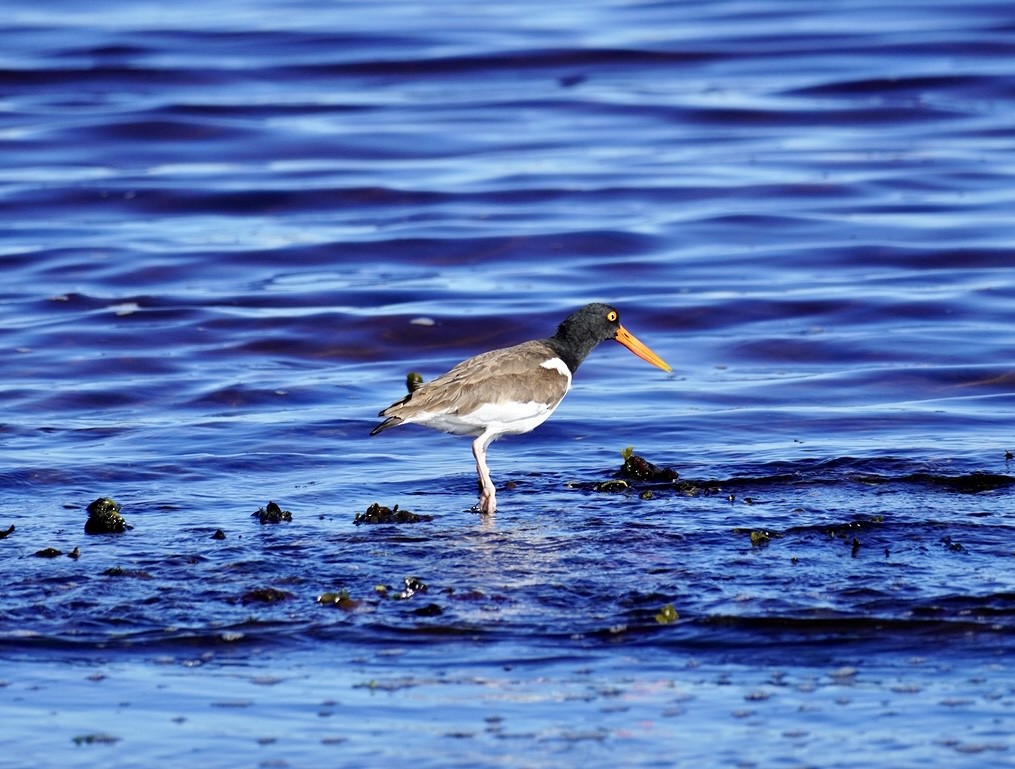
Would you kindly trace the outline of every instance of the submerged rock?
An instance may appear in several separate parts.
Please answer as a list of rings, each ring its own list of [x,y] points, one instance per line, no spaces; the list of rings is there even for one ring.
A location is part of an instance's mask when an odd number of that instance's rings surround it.
[[[257,510],[251,517],[257,517],[262,525],[271,524],[275,524],[292,521],[292,513],[287,510],[282,510],[278,504],[270,500],[266,506]]]
[[[423,617],[431,617],[440,616],[443,614],[443,610],[437,603],[430,603],[426,605],[413,610],[413,614]]]
[[[258,588],[249,591],[240,597],[240,601],[245,604],[252,603],[277,603],[294,597],[292,593],[272,588]]]
[[[96,534],[121,533],[132,528],[120,514],[120,505],[110,498],[98,498],[88,505],[87,509],[88,515],[84,528],[85,534]]]
[[[428,515],[416,514],[406,510],[399,510],[397,503],[393,508],[388,508],[377,503],[372,503],[365,512],[356,514],[353,524],[399,524],[424,522],[433,520],[432,516]]]

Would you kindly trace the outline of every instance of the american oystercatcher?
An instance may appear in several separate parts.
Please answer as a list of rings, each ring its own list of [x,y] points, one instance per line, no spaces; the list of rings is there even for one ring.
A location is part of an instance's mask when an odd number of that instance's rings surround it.
[[[481,491],[478,507],[486,515],[496,511],[496,497],[486,460],[486,451],[490,443],[501,436],[530,432],[548,418],[571,388],[573,374],[589,353],[603,341],[614,339],[644,360],[668,372],[672,368],[620,324],[618,310],[608,305],[594,302],[579,309],[562,322],[553,336],[483,353],[463,361],[444,374],[424,384],[404,398],[379,412],[386,420],[371,431],[371,435],[401,424],[414,423],[453,434],[475,436],[472,448],[476,463]]]

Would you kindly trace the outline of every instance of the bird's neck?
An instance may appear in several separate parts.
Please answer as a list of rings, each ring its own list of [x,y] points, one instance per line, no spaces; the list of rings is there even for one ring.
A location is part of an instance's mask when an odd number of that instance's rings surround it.
[[[572,373],[575,373],[580,365],[596,346],[601,342],[597,338],[580,335],[559,332],[546,340],[546,344],[558,355]]]

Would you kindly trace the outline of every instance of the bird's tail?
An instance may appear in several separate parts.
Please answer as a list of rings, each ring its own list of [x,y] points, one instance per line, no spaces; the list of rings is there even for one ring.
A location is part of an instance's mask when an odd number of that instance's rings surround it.
[[[394,427],[400,424],[403,420],[401,417],[394,416],[386,418],[386,420],[371,430],[370,435],[373,436],[386,429]]]

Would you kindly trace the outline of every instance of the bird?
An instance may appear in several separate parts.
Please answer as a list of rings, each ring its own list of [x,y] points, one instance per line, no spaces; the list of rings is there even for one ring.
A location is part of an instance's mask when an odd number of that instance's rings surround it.
[[[666,372],[673,371],[668,364],[621,325],[618,309],[603,303],[590,303],[575,311],[561,322],[553,336],[479,354],[456,365],[446,373],[423,384],[408,395],[379,412],[384,421],[372,429],[370,436],[403,424],[417,424],[452,434],[475,437],[472,445],[481,491],[477,507],[482,514],[491,515],[496,512],[496,493],[485,455],[491,442],[502,436],[527,433],[543,423],[555,410],[571,388],[574,374],[585,359],[600,343],[613,338],[638,357]]]

